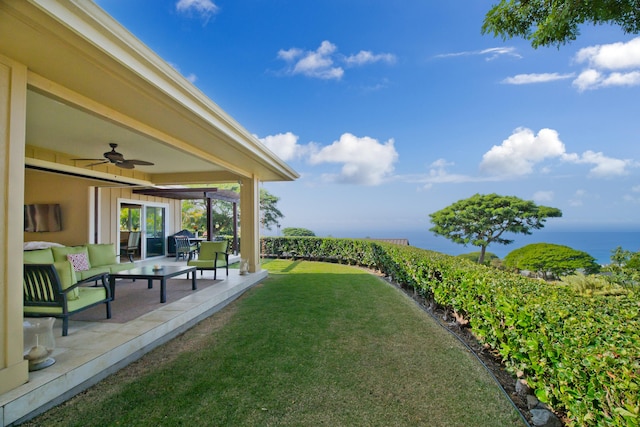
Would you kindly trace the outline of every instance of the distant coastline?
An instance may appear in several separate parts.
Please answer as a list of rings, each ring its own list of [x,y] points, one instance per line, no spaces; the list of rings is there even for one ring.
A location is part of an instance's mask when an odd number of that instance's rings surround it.
[[[503,259],[508,253],[520,247],[533,243],[543,242],[569,246],[574,249],[586,252],[595,258],[598,263],[604,265],[610,263],[611,251],[618,247],[635,252],[640,250],[640,231],[580,231],[576,230],[564,231],[539,230],[528,236],[524,235],[512,235],[508,237],[515,241],[509,245],[501,245],[495,244],[489,245],[487,250]],[[378,230],[373,232],[339,232],[330,235],[334,237],[355,238],[387,238],[408,239],[411,246],[435,251],[451,255],[457,255],[477,251],[478,247],[458,245],[440,236],[436,236],[427,230],[409,231],[405,230],[389,231]],[[329,236],[329,234],[316,234],[320,236]]]

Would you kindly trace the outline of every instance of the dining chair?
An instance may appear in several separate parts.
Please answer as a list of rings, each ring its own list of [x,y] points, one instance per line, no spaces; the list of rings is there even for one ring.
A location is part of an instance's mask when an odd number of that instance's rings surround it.
[[[188,236],[175,236],[176,258],[176,262],[180,257],[184,257],[188,261],[195,257],[198,249],[197,245],[191,243]]]
[[[139,248],[141,232],[137,231],[133,231],[129,233],[127,245],[125,247],[121,247],[121,254],[126,254],[129,258],[130,262],[133,262],[133,258]]]

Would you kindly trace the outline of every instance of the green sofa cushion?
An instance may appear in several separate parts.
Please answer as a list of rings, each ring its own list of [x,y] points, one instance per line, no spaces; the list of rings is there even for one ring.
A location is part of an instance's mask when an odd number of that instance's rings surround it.
[[[54,263],[54,256],[50,247],[46,249],[42,249],[29,251],[23,251],[23,257],[24,263],[31,264],[49,264]]]
[[[109,265],[110,271],[110,273],[116,273],[125,270],[127,270],[135,268],[135,264],[131,262],[127,262],[125,263],[113,264]]]
[[[223,253],[226,253],[228,244],[227,241],[208,241],[201,243],[199,258],[201,259],[214,260],[217,253],[221,254],[217,257],[219,258],[224,257]]]
[[[54,262],[53,264],[60,278],[61,286],[63,290],[77,283],[77,276],[75,271],[72,265],[69,261],[62,261],[60,262]],[[76,288],[67,293],[67,297],[69,301],[79,299],[79,290],[80,289]]]
[[[188,261],[187,265],[199,268],[210,269],[226,266],[226,262],[224,256],[220,255],[216,264],[214,260],[194,260]]]
[[[80,281],[100,274],[109,273],[111,272],[109,266],[102,266],[100,267],[93,267],[88,270],[82,271],[77,271],[76,274]]]
[[[75,300],[68,300],[68,308],[69,312],[73,312],[93,304],[100,302],[106,298],[106,290],[102,287],[79,287],[79,297]],[[62,307],[39,307],[25,306],[23,310],[24,314],[27,315],[31,313],[38,314],[62,314]]]
[[[107,266],[111,264],[117,264],[118,262],[117,257],[115,251],[115,244],[90,244],[86,246],[88,251],[89,257],[90,262],[92,267]]]
[[[68,261],[67,256],[68,254],[72,254],[85,253],[88,257],[87,246],[64,246],[62,247],[55,247],[51,248],[54,257],[54,261],[57,262],[64,261]],[[91,265],[91,260],[89,256],[89,262]]]

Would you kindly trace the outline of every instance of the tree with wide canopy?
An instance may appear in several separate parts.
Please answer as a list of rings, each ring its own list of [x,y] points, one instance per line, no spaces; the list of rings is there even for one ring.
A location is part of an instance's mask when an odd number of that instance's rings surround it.
[[[483,263],[487,246],[492,243],[509,244],[514,241],[504,237],[504,233],[531,234],[533,230],[543,228],[546,218],[563,216],[559,209],[543,206],[538,206],[532,201],[523,200],[514,196],[501,196],[494,193],[486,195],[477,194],[467,199],[460,200],[445,208],[429,215],[434,226],[429,230],[456,243],[465,245],[470,244],[480,247],[480,255],[477,263]]]

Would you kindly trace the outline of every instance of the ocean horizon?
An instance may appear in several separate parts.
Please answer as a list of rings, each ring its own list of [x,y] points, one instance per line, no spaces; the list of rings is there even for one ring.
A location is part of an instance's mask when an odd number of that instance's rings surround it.
[[[486,250],[503,259],[509,252],[532,243],[549,243],[567,246],[588,253],[601,265],[609,264],[612,251],[619,247],[634,252],[640,251],[640,231],[564,231],[538,230],[529,235],[518,234],[506,236],[515,241],[508,245],[490,244]],[[407,239],[411,246],[443,253],[450,255],[458,255],[478,251],[478,247],[455,244],[442,236],[438,236],[427,230],[412,231],[402,230],[380,230],[373,232],[341,232],[322,234],[315,233],[321,237],[364,238],[388,238]]]

